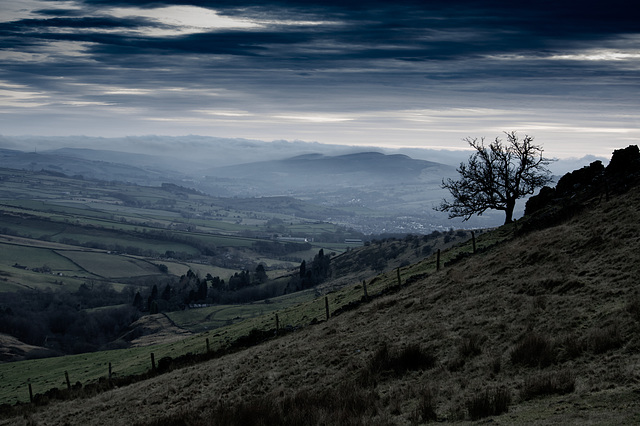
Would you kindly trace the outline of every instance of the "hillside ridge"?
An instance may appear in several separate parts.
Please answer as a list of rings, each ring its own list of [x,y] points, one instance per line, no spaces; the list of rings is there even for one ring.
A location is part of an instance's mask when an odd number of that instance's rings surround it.
[[[637,277],[640,272],[640,192],[635,178],[628,180],[625,190],[612,191],[606,199],[599,189],[584,194],[581,208],[544,228],[521,233],[511,224],[496,231],[511,236],[504,242],[435,271],[431,269],[433,258],[401,268],[402,277],[424,275],[397,291],[316,324],[240,352],[172,372],[84,400],[57,403],[36,410],[23,417],[0,420],[0,424],[66,424],[102,424],[117,420],[136,425],[185,424],[353,424],[406,425],[436,420],[463,423],[487,417],[495,424],[637,424],[640,420],[640,404],[636,403],[640,386],[640,296],[637,289]],[[393,286],[395,271],[377,278]]]

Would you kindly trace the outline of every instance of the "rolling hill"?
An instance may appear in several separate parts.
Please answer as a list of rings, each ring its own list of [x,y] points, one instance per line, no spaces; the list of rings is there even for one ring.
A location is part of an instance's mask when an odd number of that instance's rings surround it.
[[[263,185],[265,190],[270,187],[286,188],[290,191],[302,188],[325,189],[330,186],[356,188],[379,184],[390,184],[418,182],[423,172],[434,175],[440,179],[455,172],[452,167],[429,161],[413,159],[405,155],[387,155],[377,152],[362,152],[345,155],[333,156],[318,154],[307,154],[281,160],[275,160],[242,164],[212,169],[206,172],[207,175],[240,179],[259,185]]]
[[[309,153],[282,158],[213,167],[206,165],[220,163],[204,157],[197,161],[184,159],[160,150],[151,155],[108,150],[69,148],[60,149],[34,152],[0,149],[0,167],[79,177],[89,180],[130,183],[148,186],[159,186],[166,183],[194,189],[210,195],[228,198],[249,198],[258,205],[260,197],[289,196],[315,205],[317,209],[333,209],[331,216],[333,223],[344,225],[365,233],[406,232],[422,233],[450,226],[463,226],[460,220],[451,222],[444,213],[432,210],[447,193],[441,187],[442,178],[455,177],[456,172],[453,166],[431,161],[421,160],[400,154],[387,154],[366,151],[337,155]],[[466,227],[490,227],[501,223],[500,215],[489,212],[484,216],[465,223]],[[246,161],[256,157],[252,147],[246,147]],[[274,154],[263,154],[263,158],[273,158]]]
[[[315,318],[310,325],[252,347],[90,397],[28,408],[17,416],[0,420],[1,425],[61,424],[206,425],[311,424],[406,425],[437,421],[465,423],[483,419],[494,424],[638,424],[640,420],[640,295],[636,284],[640,269],[640,193],[636,165],[633,179],[615,180],[616,187],[605,187],[593,181],[574,183],[571,197],[553,197],[523,222],[485,234],[476,254],[467,251],[435,271],[433,257],[400,269],[403,285],[395,288],[396,271],[390,271],[371,280],[389,290],[379,296],[333,313],[329,320]]]

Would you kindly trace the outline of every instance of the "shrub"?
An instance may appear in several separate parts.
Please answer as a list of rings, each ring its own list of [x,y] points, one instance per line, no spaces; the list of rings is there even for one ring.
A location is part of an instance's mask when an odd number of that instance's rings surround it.
[[[435,366],[436,360],[435,356],[430,352],[422,348],[417,344],[410,345],[401,349],[390,349],[386,342],[374,353],[367,366],[360,374],[360,384],[367,385],[373,384],[378,377],[386,372],[393,372],[396,376],[400,376],[411,370],[429,369]]]
[[[564,370],[559,372],[540,373],[527,377],[524,382],[524,386],[521,393],[522,399],[527,400],[531,399],[537,396],[548,395],[561,395],[573,392],[575,388],[575,376],[570,370]]]
[[[479,392],[473,397],[467,401],[466,406],[471,420],[477,420],[485,417],[502,414],[503,413],[508,412],[508,407],[511,402],[511,395],[508,389],[501,388],[491,390],[486,388],[483,392]]]
[[[519,364],[531,367],[536,367],[538,366],[545,367],[551,364],[555,361],[554,350],[552,342],[545,336],[533,332],[527,334],[515,347],[511,353],[511,360],[513,364]]]
[[[418,344],[412,344],[397,352],[394,358],[391,359],[391,368],[399,375],[407,371],[412,370],[428,369],[433,367],[435,364],[435,356],[431,353],[423,349]]]

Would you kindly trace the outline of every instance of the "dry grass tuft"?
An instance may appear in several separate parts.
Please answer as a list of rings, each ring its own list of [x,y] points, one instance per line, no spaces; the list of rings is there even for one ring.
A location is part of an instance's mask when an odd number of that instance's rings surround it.
[[[482,344],[486,341],[487,337],[477,333],[471,333],[463,339],[459,347],[459,355],[464,358],[468,358],[476,356],[482,353]]]
[[[538,396],[555,395],[553,394],[561,395],[573,392],[575,389],[575,376],[571,370],[563,370],[558,372],[540,372],[525,378],[523,389],[521,393],[522,400],[529,400]]]
[[[411,344],[405,347],[399,349],[389,348],[389,346],[385,341],[376,351],[366,367],[361,373],[361,383],[368,384],[374,382],[386,373],[392,373],[396,376],[401,376],[408,371],[417,370],[426,370],[434,367],[436,363],[436,357],[429,351],[424,349],[416,344]]]
[[[478,392],[466,402],[466,407],[470,418],[475,421],[485,417],[493,416],[508,412],[508,408],[511,402],[511,394],[509,390],[505,388],[501,388],[493,389],[488,388]]]
[[[437,421],[438,417],[436,411],[436,397],[435,392],[430,386],[424,386],[420,391],[418,397],[418,403],[412,415],[412,422],[416,424]]]
[[[605,327],[593,329],[589,334],[587,340],[589,348],[596,354],[601,354],[613,349],[619,348],[624,344],[624,340],[618,322]]]
[[[547,337],[538,333],[530,332],[525,335],[512,351],[510,357],[513,364],[518,364],[530,367],[546,367],[555,362],[555,356],[552,341]]]

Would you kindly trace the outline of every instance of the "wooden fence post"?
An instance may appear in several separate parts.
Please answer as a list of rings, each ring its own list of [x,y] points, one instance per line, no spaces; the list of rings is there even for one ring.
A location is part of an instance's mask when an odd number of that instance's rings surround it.
[[[277,313],[275,314],[276,328],[276,333],[280,332],[279,331],[279,317]]]
[[[209,338],[206,338],[206,352],[209,353],[210,351],[210,343]]]
[[[33,397],[32,384],[30,382],[30,378],[28,384],[28,385],[30,400],[31,403],[33,403]]]
[[[368,300],[368,295],[366,283],[366,280],[363,280],[363,284],[364,294],[365,300]]]
[[[398,266],[397,271],[397,279],[398,285],[400,288],[401,284],[400,267],[399,268]]]
[[[151,358],[152,370],[154,372],[156,371],[156,367],[154,354],[153,351],[150,355]]]
[[[108,369],[109,367],[108,373],[108,377],[110,381],[112,377],[112,365],[110,361],[109,364]]]
[[[69,378],[68,371],[65,371],[65,377],[68,390],[72,389],[71,388],[70,380]]]
[[[328,321],[330,316],[329,311],[329,305],[328,296],[325,296],[325,306],[326,314],[326,318]]]
[[[471,231],[472,240],[473,252],[475,255],[476,251],[476,243],[475,232],[473,231]]]
[[[441,251],[442,250],[438,249],[437,254],[437,271],[440,271],[440,263],[441,255]]]

